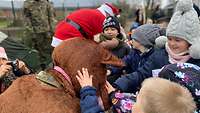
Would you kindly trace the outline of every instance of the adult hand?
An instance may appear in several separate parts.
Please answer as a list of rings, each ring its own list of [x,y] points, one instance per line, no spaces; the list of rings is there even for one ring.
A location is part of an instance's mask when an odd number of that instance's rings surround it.
[[[106,80],[106,85],[105,86],[107,90],[108,94],[109,94],[117,89],[113,88],[111,84],[107,81]]]
[[[29,70],[24,62],[20,60],[16,60],[18,61],[18,68],[23,72],[26,74],[28,74],[32,71]]]
[[[77,72],[78,72],[78,76],[77,74],[76,77],[80,84],[82,88],[86,86],[92,86],[92,77],[94,76],[90,75],[89,74],[87,68],[82,68],[82,73],[79,69]]]
[[[0,78],[4,77],[11,69],[12,67],[11,66],[6,64],[2,64],[0,67]]]

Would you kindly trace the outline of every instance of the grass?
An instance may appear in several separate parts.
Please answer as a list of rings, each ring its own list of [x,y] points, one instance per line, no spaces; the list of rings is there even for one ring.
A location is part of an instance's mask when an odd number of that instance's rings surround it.
[[[4,28],[8,26],[9,24],[9,22],[5,20],[0,20],[0,28]]]

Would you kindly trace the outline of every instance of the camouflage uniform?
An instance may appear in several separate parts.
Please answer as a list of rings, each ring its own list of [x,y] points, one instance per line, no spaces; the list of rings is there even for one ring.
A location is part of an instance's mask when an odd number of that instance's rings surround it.
[[[52,48],[50,45],[51,38],[53,33],[53,22],[55,21],[53,12],[53,8],[51,4],[46,0],[26,0],[24,3],[24,8],[25,24],[26,30],[25,32],[24,43],[30,47],[35,49],[38,50],[40,56],[40,60],[43,65],[49,61],[52,49]]]

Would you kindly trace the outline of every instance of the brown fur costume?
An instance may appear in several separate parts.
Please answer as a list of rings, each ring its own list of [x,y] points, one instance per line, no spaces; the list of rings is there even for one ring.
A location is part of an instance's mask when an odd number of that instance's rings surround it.
[[[46,72],[50,73],[54,76],[59,83],[64,87],[60,88],[56,88],[48,85],[45,85],[33,76],[25,76],[20,78],[13,82],[13,83],[5,92],[0,95],[0,113],[80,113],[79,98],[78,98],[80,86],[74,75],[77,75],[77,70],[79,70],[83,67],[88,68],[89,73],[93,74],[93,83],[97,90],[97,94],[102,97],[103,102],[106,109],[109,105],[107,96],[108,97],[104,87],[106,79],[106,69],[105,64],[111,64],[117,66],[122,66],[123,64],[122,62],[106,50],[102,48],[95,43],[91,41],[86,39],[75,38],[64,42],[54,49],[54,51],[52,55],[54,64],[64,69],[64,71],[68,74],[71,79],[72,84],[65,80],[61,74],[55,70],[51,69]]]

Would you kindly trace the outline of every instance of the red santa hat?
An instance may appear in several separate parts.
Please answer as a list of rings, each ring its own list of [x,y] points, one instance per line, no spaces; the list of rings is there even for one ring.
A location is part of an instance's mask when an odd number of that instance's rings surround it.
[[[107,3],[102,4],[98,9],[98,10],[102,11],[100,12],[103,13],[106,17],[106,13],[110,15],[111,16],[119,16],[120,10],[121,9],[119,9],[115,6],[113,4]]]
[[[2,47],[0,47],[0,58],[4,58],[8,60],[8,58],[4,48]]]

